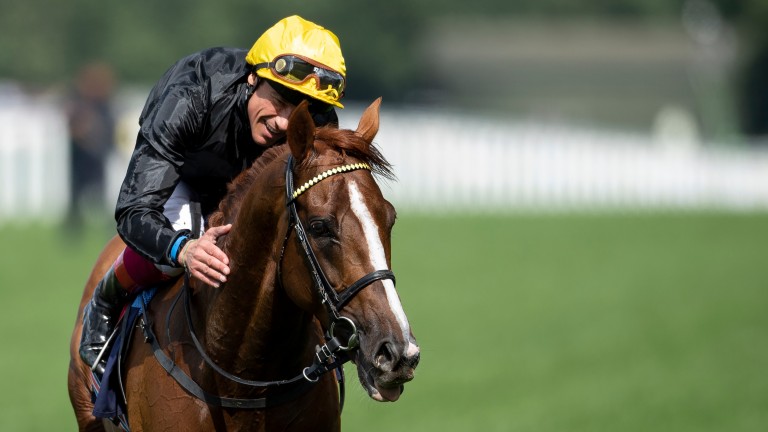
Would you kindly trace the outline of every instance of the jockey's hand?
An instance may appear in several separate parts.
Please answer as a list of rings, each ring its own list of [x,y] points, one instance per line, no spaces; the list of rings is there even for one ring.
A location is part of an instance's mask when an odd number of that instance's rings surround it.
[[[221,249],[216,244],[219,237],[229,232],[231,228],[231,224],[215,227],[209,229],[198,239],[187,242],[179,255],[179,261],[186,269],[190,276],[212,286],[217,287],[222,283],[226,282],[226,277],[230,272],[229,263],[229,259]]]

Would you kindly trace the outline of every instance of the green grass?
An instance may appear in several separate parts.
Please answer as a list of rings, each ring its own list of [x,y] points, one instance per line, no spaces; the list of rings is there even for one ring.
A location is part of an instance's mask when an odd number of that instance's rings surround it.
[[[377,404],[366,397],[352,368],[348,368],[348,397],[343,419],[345,430],[464,431],[760,431],[768,429],[768,343],[768,215],[695,214],[691,215],[602,216],[429,217],[402,215],[395,228],[393,257],[400,295],[422,350],[422,362],[402,398],[394,404]],[[0,227],[0,334],[4,345],[0,357],[0,431],[75,430],[75,424],[66,393],[67,345],[83,283],[106,235],[101,229],[73,243],[48,227]]]

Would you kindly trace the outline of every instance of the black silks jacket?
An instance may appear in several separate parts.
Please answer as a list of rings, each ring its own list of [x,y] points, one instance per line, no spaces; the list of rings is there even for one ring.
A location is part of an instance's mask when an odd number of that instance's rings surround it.
[[[246,111],[247,79],[251,67],[245,62],[246,50],[230,48],[212,48],[188,56],[180,60],[169,69],[151,91],[139,120],[140,128],[135,147],[119,195],[115,213],[118,233],[128,246],[155,263],[173,265],[169,257],[170,248],[177,237],[188,232],[174,230],[163,214],[163,208],[180,180],[190,185],[198,195],[204,216],[214,210],[226,191],[226,185],[266,150],[253,142]],[[337,122],[335,110],[323,118],[315,118],[318,124]]]

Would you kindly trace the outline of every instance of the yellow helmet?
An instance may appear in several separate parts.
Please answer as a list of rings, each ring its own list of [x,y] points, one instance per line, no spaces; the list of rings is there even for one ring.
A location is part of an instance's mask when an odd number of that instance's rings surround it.
[[[344,92],[346,69],[338,38],[331,31],[295,15],[281,20],[265,32],[254,44],[246,56],[246,61],[252,65],[257,75],[336,107],[344,108],[339,101],[343,96]]]

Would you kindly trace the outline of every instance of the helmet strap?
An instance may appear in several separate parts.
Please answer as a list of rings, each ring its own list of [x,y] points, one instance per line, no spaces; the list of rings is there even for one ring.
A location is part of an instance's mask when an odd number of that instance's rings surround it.
[[[255,68],[248,76],[245,82],[245,101],[248,102],[248,101],[256,90],[256,86],[257,88],[261,82],[258,75],[257,76]],[[252,74],[253,75],[253,85],[248,80]]]
[[[253,94],[255,91],[255,86],[248,84],[247,85],[245,96],[245,101],[247,102]]]

